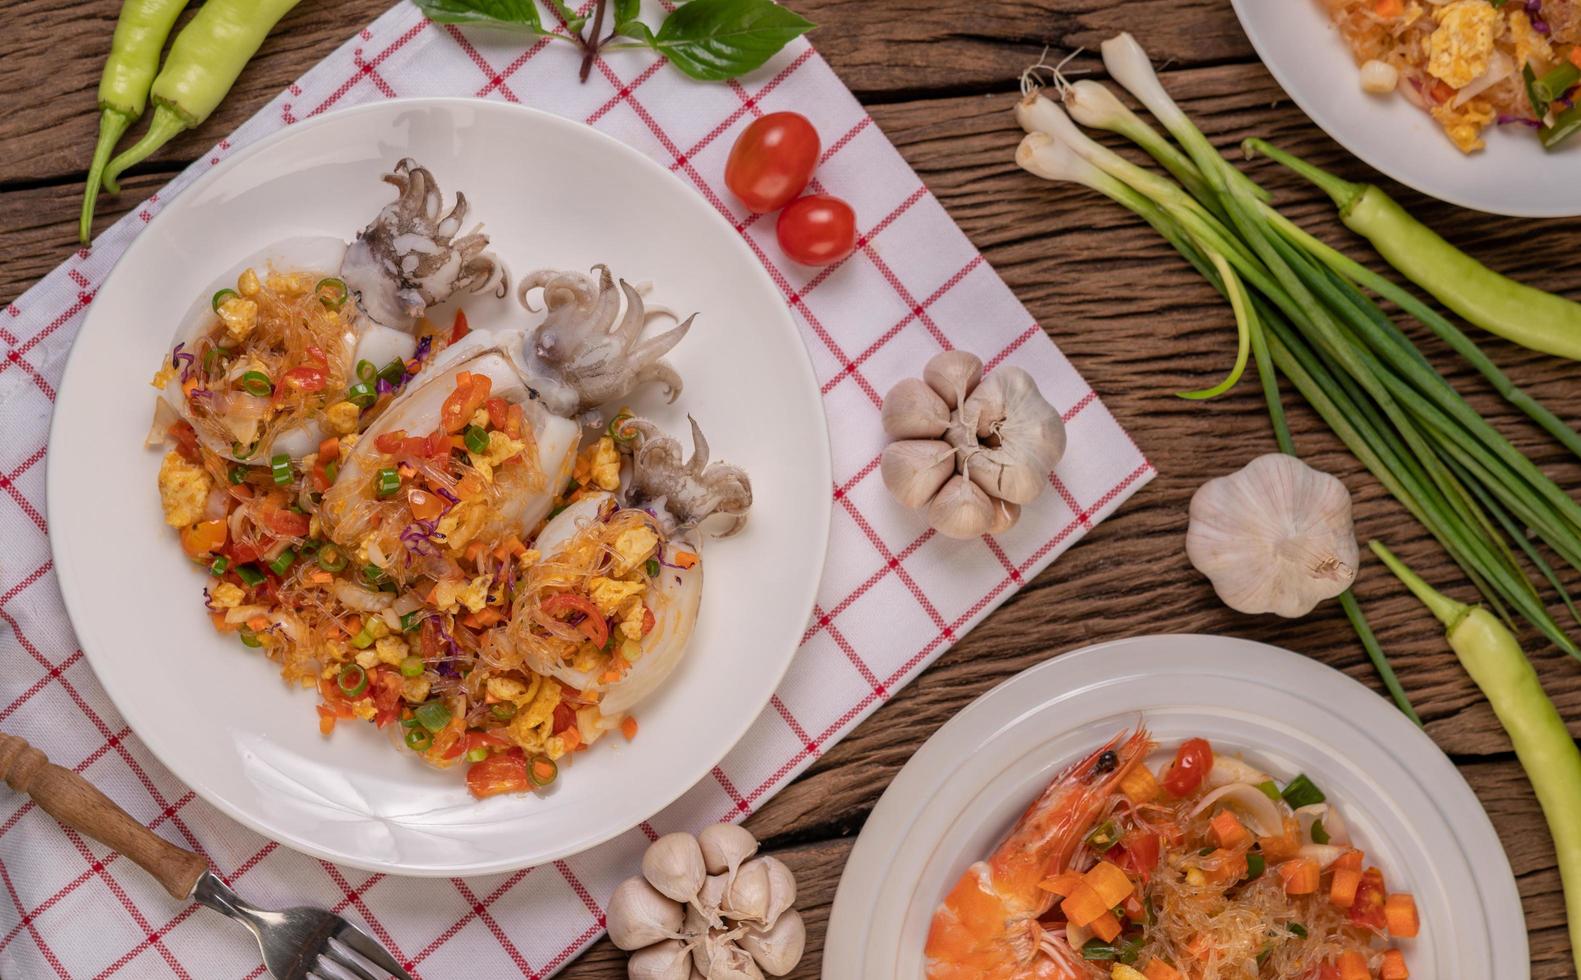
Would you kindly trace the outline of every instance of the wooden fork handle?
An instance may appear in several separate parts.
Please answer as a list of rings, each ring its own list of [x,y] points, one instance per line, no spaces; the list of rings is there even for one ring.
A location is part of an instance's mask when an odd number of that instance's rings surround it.
[[[0,733],[0,778],[13,789],[27,794],[45,811],[64,824],[116,850],[153,875],[175,899],[188,899],[200,875],[207,869],[207,862],[200,856],[173,845],[148,829],[78,774],[49,762],[46,756],[20,737]]]

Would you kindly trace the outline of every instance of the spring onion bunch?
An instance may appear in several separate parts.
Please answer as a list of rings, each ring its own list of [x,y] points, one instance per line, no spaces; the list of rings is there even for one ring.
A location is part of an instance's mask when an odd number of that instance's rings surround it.
[[[1017,164],[1040,177],[1088,186],[1128,208],[1162,234],[1232,305],[1240,340],[1237,366],[1222,384],[1187,397],[1210,397],[1232,387],[1249,350],[1257,369],[1281,450],[1295,453],[1280,403],[1278,375],[1282,374],[1369,470],[1441,544],[1502,618],[1524,618],[1563,650],[1581,659],[1581,652],[1555,621],[1514,554],[1517,546],[1574,611],[1573,604],[1534,539],[1575,569],[1581,569],[1581,507],[1486,422],[1432,366],[1365,289],[1411,313],[1477,369],[1499,393],[1580,457],[1581,437],[1509,380],[1458,328],[1406,291],[1313,238],[1270,206],[1264,191],[1221,155],[1164,90],[1144,51],[1128,33],[1102,43],[1102,56],[1111,77],[1138,99],[1173,138],[1173,144],[1096,81],[1059,82],[1061,107],[1028,84],[1015,113],[1027,134],[1016,152]],[[1412,713],[1350,592],[1341,602],[1397,703]],[[1148,153],[1167,173],[1135,165],[1091,139],[1071,117],[1084,125],[1125,136]]]

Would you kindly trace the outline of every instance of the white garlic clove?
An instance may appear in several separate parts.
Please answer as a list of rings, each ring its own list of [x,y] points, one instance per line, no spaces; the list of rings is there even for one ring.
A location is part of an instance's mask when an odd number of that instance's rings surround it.
[[[805,923],[799,912],[790,908],[770,927],[750,927],[737,941],[738,945],[749,954],[765,974],[778,977],[788,974],[802,958],[806,939]]]
[[[998,499],[993,499],[994,517],[988,533],[996,535],[1007,531],[1017,523],[1021,512],[1021,507],[1017,504]]]
[[[1038,457],[1007,445],[996,448],[977,449],[963,466],[971,479],[991,497],[1017,504],[1029,503],[1036,499],[1048,484],[1050,470]]]
[[[892,443],[885,448],[881,456],[880,471],[885,486],[896,500],[908,508],[917,509],[927,504],[955,471],[955,452],[948,443],[929,440],[903,440]]]
[[[923,380],[916,378],[904,378],[892,387],[882,401],[881,420],[885,432],[893,439],[934,439],[942,435],[950,423],[950,408],[939,395]]]
[[[733,934],[710,935],[697,942],[692,949],[692,961],[694,969],[709,980],[762,980],[762,974],[752,957],[734,944]]]
[[[691,952],[680,940],[668,939],[633,952],[627,962],[627,973],[629,980],[689,980],[692,974],[692,961]]]
[[[684,921],[684,912],[681,905],[662,894],[642,877],[632,877],[618,885],[608,904],[606,925],[612,942],[621,950],[636,950],[678,935]]]
[[[719,823],[704,829],[698,836],[699,844],[704,857],[706,871],[711,875],[733,874],[743,861],[755,854],[758,848],[758,841],[750,832],[737,824]]]
[[[990,499],[975,483],[957,474],[948,480],[933,499],[928,508],[928,524],[946,536],[958,539],[969,539],[986,533],[993,524],[994,513]]]
[[[1217,594],[1231,609],[1254,614],[1271,612],[1289,618],[1306,615],[1321,601],[1341,594],[1355,579],[1359,554],[1352,523],[1350,495],[1340,481],[1280,452],[1258,457],[1238,472],[1206,482],[1192,497],[1186,545],[1191,563],[1210,579]]]
[[[954,350],[935,355],[924,367],[923,379],[943,400],[949,409],[956,409],[976,387],[982,378],[982,361],[974,355],[966,351]]]
[[[959,417],[974,424],[978,436],[985,446],[1008,448],[1016,458],[1042,471],[1042,475],[1053,469],[1063,455],[1066,447],[1065,427],[1058,411],[1044,399],[1034,379],[1023,369],[1012,366],[1002,366],[991,373],[972,393],[961,408]]]
[[[708,876],[697,896],[690,905],[715,926],[719,925],[719,915],[729,884],[729,876],[725,874]]]
[[[729,885],[721,909],[724,915],[735,920],[745,920],[766,921],[770,898],[770,886],[768,861],[772,858],[758,858],[743,864]]]
[[[696,838],[684,832],[676,832],[661,837],[650,845],[643,857],[641,864],[643,875],[654,888],[664,895],[678,902],[689,902],[697,896],[706,876],[703,857]]]
[[[768,898],[762,921],[768,927],[774,926],[779,917],[794,904],[797,894],[797,885],[794,873],[781,861],[771,855],[758,859],[764,866],[767,875],[768,887]]]

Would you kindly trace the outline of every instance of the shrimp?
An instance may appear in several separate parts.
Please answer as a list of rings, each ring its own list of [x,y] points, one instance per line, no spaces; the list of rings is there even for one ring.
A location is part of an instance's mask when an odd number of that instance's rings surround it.
[[[1052,906],[1056,896],[1038,886],[1047,876],[1066,870],[1083,837],[1117,791],[1119,783],[1153,748],[1146,729],[1140,725],[1134,732],[1121,734],[1056,777],[989,858],[971,865],[935,911],[925,949],[928,980],[1073,980],[1090,975],[1062,935],[1045,929],[1039,920]]]

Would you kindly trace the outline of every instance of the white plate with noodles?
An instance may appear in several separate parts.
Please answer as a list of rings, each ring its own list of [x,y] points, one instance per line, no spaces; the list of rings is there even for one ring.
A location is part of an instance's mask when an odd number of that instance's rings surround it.
[[[226,160],[161,209],[98,291],[67,368],[52,427],[47,485],[55,561],[70,617],[96,676],[149,751],[202,797],[250,828],[307,854],[365,869],[405,875],[471,875],[531,866],[576,853],[636,827],[706,776],[762,711],[796,651],[821,571],[829,524],[830,462],[823,409],[809,359],[781,295],[736,231],[691,188],[640,153],[581,124],[518,106],[473,99],[389,101],[320,116],[285,129]],[[555,555],[597,536],[575,586],[548,584],[532,530],[565,503]],[[156,398],[148,380],[166,364],[160,433],[192,433],[172,450],[143,448]],[[709,512],[740,516],[742,472],[750,479],[750,514],[737,533],[703,542]],[[541,587],[530,613],[543,626],[510,655],[506,636],[524,596]],[[652,424],[603,441],[601,425],[622,406]],[[706,435],[708,469],[687,467],[690,416]],[[615,486],[621,507],[612,515],[595,485]],[[577,459],[577,441],[609,453]],[[447,218],[459,191],[468,209]],[[514,288],[497,290],[502,263]]]
[[[1241,23],[1265,65],[1298,106],[1335,140],[1371,167],[1423,193],[1461,207],[1516,217],[1563,217],[1581,214],[1581,183],[1572,178],[1581,162],[1581,135],[1573,135],[1549,151],[1541,145],[1515,52],[1529,48],[1529,42],[1517,43],[1512,18],[1530,19],[1522,2],[1490,6],[1483,0],[1475,0],[1479,13],[1496,21],[1490,34],[1502,39],[1487,46],[1498,53],[1472,57],[1481,48],[1468,43],[1465,63],[1439,69],[1460,87],[1441,90],[1468,147],[1480,140],[1486,147],[1464,154],[1435,118],[1412,101],[1434,104],[1433,88],[1443,80],[1428,74],[1415,53],[1438,26],[1433,17],[1444,5],[1410,0],[1397,4],[1403,16],[1380,22],[1375,20],[1377,0],[1232,0]],[[1359,23],[1376,24],[1377,45],[1364,36],[1362,50],[1398,66],[1395,90],[1383,95],[1364,91],[1356,57],[1327,12],[1330,5],[1345,11]],[[1566,21],[1552,25],[1555,32],[1581,36],[1581,9],[1571,0],[1564,0]],[[1410,48],[1381,43],[1414,9],[1420,19],[1406,31]],[[1552,61],[1542,61],[1538,70],[1564,63],[1565,44],[1557,44]],[[1470,23],[1446,27],[1461,34],[1477,29]],[[1480,90],[1493,77],[1503,78],[1492,89]],[[1467,120],[1478,112],[1487,125]]]
[[[1415,938],[1390,939],[1412,975],[1447,980],[1519,980],[1530,975],[1526,928],[1514,878],[1495,831],[1472,791],[1442,752],[1386,700],[1337,671],[1294,653],[1251,641],[1203,635],[1159,635],[1122,640],[1074,651],[1021,673],[978,699],[940,729],[902,769],[868,818],[848,862],[832,907],[821,974],[828,980],[916,980],[927,975],[929,950],[968,948],[960,943],[929,946],[936,912],[973,863],[990,857],[1027,812],[1042,812],[1036,804],[1061,773],[1080,763],[1077,781],[1127,760],[1125,744],[1106,759],[1100,752],[1118,734],[1145,725],[1158,751],[1143,761],[1169,785],[1169,759],[1189,739],[1206,739],[1225,770],[1254,768],[1286,789],[1290,803],[1318,807],[1289,784],[1305,776],[1344,822],[1328,846],[1347,842],[1382,872],[1388,892],[1412,895],[1420,928]],[[964,934],[982,945],[973,968],[952,972],[936,965],[935,978],[984,975],[996,955],[1020,962],[980,925]],[[1083,838],[1102,830],[1077,817],[1061,835],[1032,835],[1040,841],[1063,842],[1066,855],[1086,853]],[[1269,858],[1262,867],[1237,868],[1238,889],[1283,881],[1282,863]],[[1009,911],[1012,889],[1006,884],[982,922],[1026,921],[1026,913]],[[1109,977],[1112,962],[1078,955],[1070,978]],[[1157,883],[1123,901],[1167,902],[1170,893]],[[1110,816],[1140,812],[1121,803],[1127,793],[1111,787]],[[1303,816],[1295,830],[1297,842],[1320,839]],[[1073,936],[1102,955],[1104,943],[1089,930]],[[1202,859],[1194,849],[1188,857],[1213,873],[1218,854]],[[1317,900],[1331,889],[1331,868],[1324,865]],[[1255,834],[1255,808],[1235,811]],[[1060,895],[1077,887],[1074,879],[1048,883]],[[1150,935],[1138,925],[1125,925],[1125,937]],[[1062,927],[1044,937],[1061,943],[1071,935]],[[1281,932],[1281,943],[1306,941],[1294,931]],[[1134,968],[1143,969],[1150,947],[1144,945]],[[1126,866],[1124,847],[1108,855]],[[1061,914],[1066,904],[1048,895]]]

